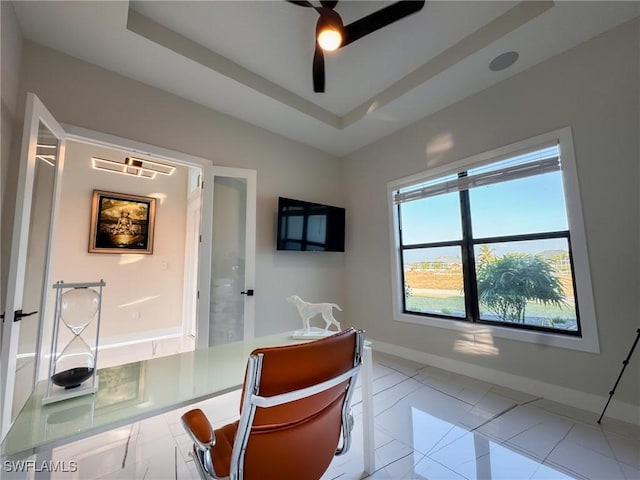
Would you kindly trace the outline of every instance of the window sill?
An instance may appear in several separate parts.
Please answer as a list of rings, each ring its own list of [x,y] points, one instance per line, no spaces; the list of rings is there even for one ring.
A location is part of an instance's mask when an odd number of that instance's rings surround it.
[[[543,346],[563,348],[593,353],[600,353],[596,335],[587,336],[584,331],[582,337],[570,336],[551,333],[516,329],[491,325],[470,323],[463,320],[453,320],[395,312],[394,320],[401,322],[458,331],[466,341],[479,342],[485,344],[491,343],[493,337],[502,338],[530,343]]]

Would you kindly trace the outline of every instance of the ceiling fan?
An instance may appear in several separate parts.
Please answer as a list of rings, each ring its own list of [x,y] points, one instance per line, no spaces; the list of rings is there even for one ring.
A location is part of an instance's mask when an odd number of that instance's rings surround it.
[[[316,38],[313,62],[313,78],[314,92],[325,92],[325,84],[324,50],[331,51],[345,46],[375,31],[421,10],[425,4],[425,0],[417,1],[405,0],[398,1],[371,14],[344,26],[341,16],[335,11],[338,0],[329,1],[321,0],[319,7],[308,1],[285,0],[299,6],[315,9],[320,15],[316,26]]]

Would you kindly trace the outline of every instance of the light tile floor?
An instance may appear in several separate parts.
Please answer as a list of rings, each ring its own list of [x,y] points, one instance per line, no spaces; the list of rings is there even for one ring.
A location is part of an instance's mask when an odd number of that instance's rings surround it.
[[[599,480],[640,479],[640,427],[605,418],[599,426],[596,414],[578,410],[540,398],[392,356],[374,353],[374,394],[376,470],[368,479],[462,479],[549,480],[574,478]],[[77,472],[52,474],[53,479],[198,479],[190,454],[191,444],[179,421],[184,408],[55,449],[52,460],[78,462]],[[345,480],[367,478],[363,471],[360,388],[355,390],[353,408],[356,421],[352,447],[348,454],[335,458],[323,478]],[[237,418],[239,391],[197,405],[207,413],[215,427]]]

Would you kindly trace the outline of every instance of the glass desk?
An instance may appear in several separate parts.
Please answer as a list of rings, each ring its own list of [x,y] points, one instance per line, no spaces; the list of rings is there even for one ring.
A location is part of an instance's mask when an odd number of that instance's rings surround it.
[[[173,355],[98,370],[99,382],[98,393],[74,398],[42,406],[42,399],[46,392],[47,381],[40,381],[17,417],[0,447],[2,458],[23,458],[34,453],[45,458],[50,458],[52,448],[179,408],[241,388],[249,355],[255,348],[300,343],[304,341],[292,339],[290,332]],[[374,471],[371,348],[367,343],[364,349],[361,376],[363,411],[364,449],[365,455],[364,464],[367,474]]]

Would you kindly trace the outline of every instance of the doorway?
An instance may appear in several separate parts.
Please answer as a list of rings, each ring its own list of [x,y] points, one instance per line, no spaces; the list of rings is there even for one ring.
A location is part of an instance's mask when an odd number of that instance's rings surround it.
[[[69,125],[59,125],[34,94],[28,92],[12,245],[13,250],[8,282],[6,312],[11,318],[3,324],[0,366],[2,390],[0,397],[0,438],[8,431],[16,412],[22,407],[37,382],[46,378],[53,316],[52,281],[78,282],[105,279],[105,295],[124,291],[132,294],[130,300],[115,302],[110,333],[101,338],[100,349],[118,348],[131,352],[131,344],[150,343],[150,355],[175,353],[158,351],[158,341],[177,337],[181,343],[178,350],[208,347],[211,328],[201,330],[200,325],[213,325],[211,317],[217,313],[208,304],[203,309],[201,291],[208,299],[212,290],[211,271],[220,260],[212,251],[214,182],[201,182],[202,177],[213,177],[214,168],[209,160]],[[134,253],[96,254],[88,250],[90,231],[90,192],[98,187],[89,174],[68,169],[69,174],[80,174],[76,182],[85,185],[84,198],[66,199],[67,208],[61,208],[60,195],[66,146],[93,151],[80,156],[86,169],[97,155],[94,151],[124,153],[185,170],[182,197],[185,205],[180,214],[166,215],[175,206],[174,197],[160,188],[147,188],[143,193],[156,199],[160,206],[155,225],[164,223],[164,228],[177,234],[162,247],[156,235],[156,249],[148,255]],[[254,274],[255,238],[255,170],[230,169],[226,175],[253,179],[247,192],[246,211],[254,213],[247,216],[244,225],[247,230],[243,256],[247,260],[242,289],[247,306],[241,310],[244,339],[253,334],[253,298],[245,293],[253,289]],[[168,287],[183,295],[175,313],[157,306],[173,268],[180,273],[178,284]],[[35,192],[53,196],[48,199],[33,198],[35,184],[48,178],[46,160],[50,161],[56,172],[53,189],[37,186]],[[108,191],[134,194],[137,188],[123,180],[127,176],[110,174],[117,179],[106,185]],[[31,315],[23,301],[29,294],[33,290],[39,308]],[[125,274],[110,280],[102,275],[114,266],[114,261]],[[91,266],[73,270],[80,258],[92,261]],[[38,280],[33,287],[25,288],[24,281],[29,275]],[[39,246],[41,255],[27,254],[28,245]],[[156,276],[150,280],[141,280],[141,270]],[[35,265],[36,261],[40,264],[25,275],[25,265]],[[183,259],[177,262],[171,255],[180,250]],[[33,326],[21,321],[33,315]],[[99,363],[105,356],[102,351],[98,358],[98,367],[107,366]],[[131,361],[116,355],[119,364]],[[138,329],[133,335],[128,329],[132,324]],[[36,160],[43,162],[36,173]],[[50,252],[63,252],[54,259]],[[105,310],[101,327],[105,326]],[[59,217],[63,226],[56,225]],[[79,210],[68,209],[69,204]],[[110,342],[103,346],[105,338]],[[151,339],[148,326],[153,332]]]
[[[154,249],[153,256],[121,255],[113,269],[130,272],[125,277],[125,286],[110,282],[121,296],[113,315],[122,321],[110,330],[108,339],[101,330],[101,344],[108,342],[107,357],[101,352],[104,367],[108,361],[123,363],[121,352],[135,352],[140,358],[129,358],[130,361],[192,350],[252,337],[254,330],[254,300],[252,296],[255,274],[255,230],[256,170],[212,166],[208,160],[64,124],[69,139],[68,166],[74,162],[76,144],[83,146],[81,160],[88,158],[91,152],[117,152],[121,155],[138,155],[173,166],[180,173],[182,189],[179,207],[167,188],[148,188],[147,195],[158,199],[157,224],[156,242],[164,240],[164,249]],[[222,281],[232,277],[223,273],[233,273],[233,285],[229,285],[231,297],[222,310],[218,308],[220,298],[216,296]],[[181,274],[181,283],[168,285],[163,279],[174,272]],[[107,174],[116,180],[103,189],[122,188],[122,175]],[[93,255],[96,269],[109,267],[106,257]],[[161,290],[149,289],[141,279],[146,277],[151,284],[160,284]],[[86,181],[90,174],[85,166],[82,178]],[[110,292],[110,283],[106,280],[105,298]],[[109,312],[103,310],[103,319],[109,319]],[[138,185],[149,180],[138,178]],[[228,328],[230,320],[236,326],[232,329]],[[133,290],[137,291],[135,295],[125,298]],[[229,265],[232,254],[236,261]],[[77,204],[71,197],[67,203]],[[181,261],[174,261],[179,252]],[[235,233],[229,237],[232,225]],[[182,320],[170,322],[173,317]],[[134,331],[124,329],[135,326]],[[159,218],[164,209],[164,219]]]
[[[65,174],[61,187],[59,217],[55,232],[56,245],[52,253],[52,276],[54,281],[81,282],[105,280],[106,284],[103,295],[98,368],[177,353],[195,348],[193,338],[185,337],[185,326],[192,322],[185,314],[195,315],[196,291],[187,281],[198,264],[197,240],[199,233],[198,221],[201,213],[200,189],[190,184],[190,179],[200,174],[202,167],[182,164],[133,151],[67,138]],[[94,206],[92,200],[94,190],[107,198],[145,198],[154,201],[153,230],[149,236],[148,253],[122,247],[121,254],[117,248],[87,250],[89,244],[93,245],[99,229],[91,224]],[[162,172],[148,177],[140,175],[124,163],[127,158],[145,165],[151,162]],[[131,206],[121,206],[116,202],[109,210],[120,216],[123,210],[132,217]],[[46,377],[47,369],[41,369],[41,379]],[[109,169],[99,168],[107,164]],[[190,207],[193,215],[188,215]]]

